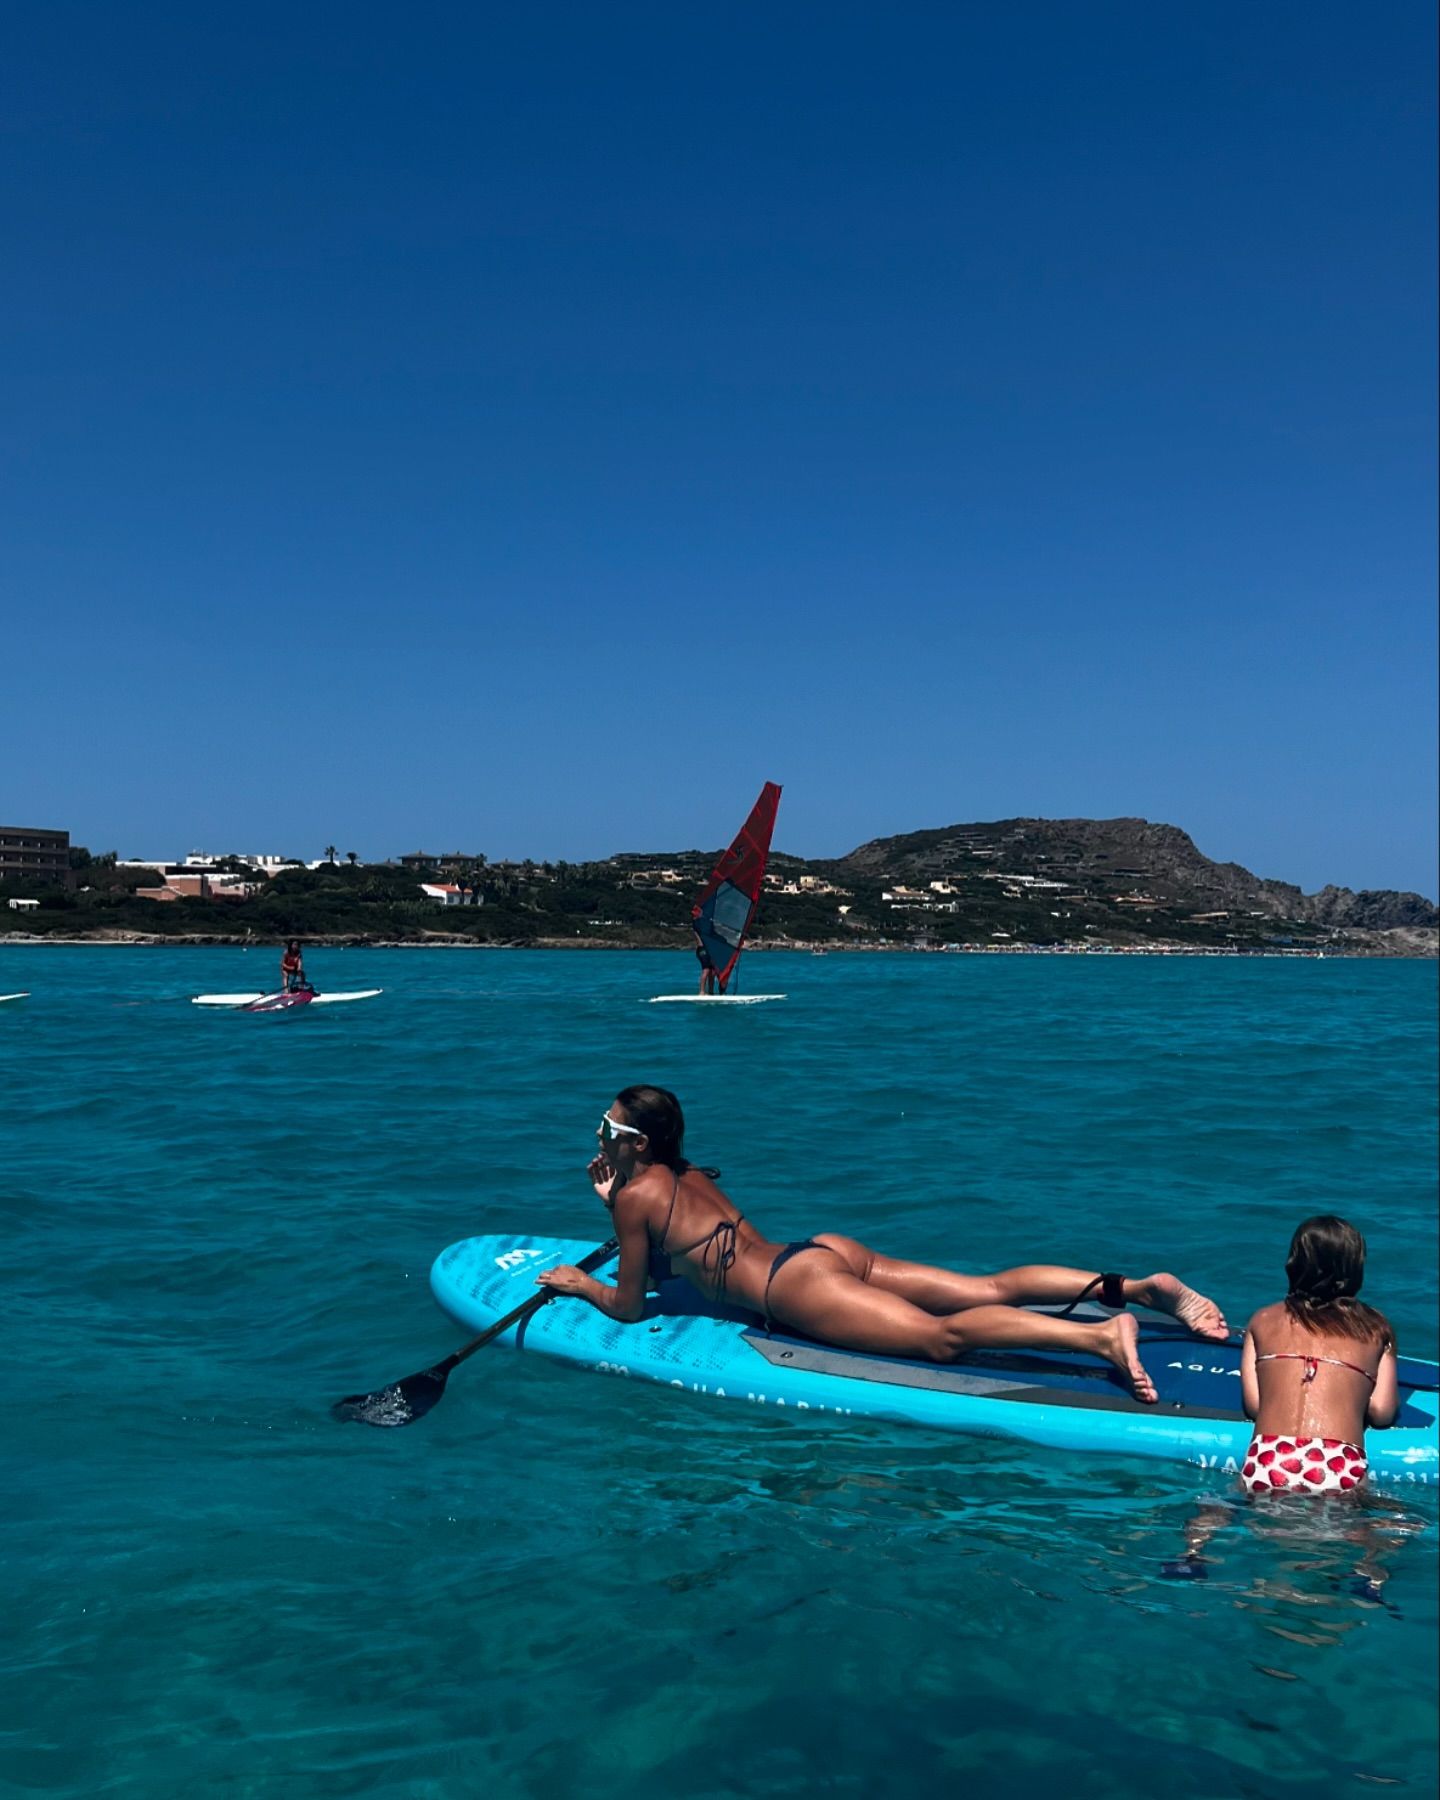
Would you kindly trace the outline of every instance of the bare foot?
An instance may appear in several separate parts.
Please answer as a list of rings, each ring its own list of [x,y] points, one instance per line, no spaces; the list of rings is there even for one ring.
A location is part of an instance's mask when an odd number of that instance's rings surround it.
[[[1157,1273],[1148,1277],[1142,1285],[1144,1292],[1141,1303],[1157,1311],[1171,1315],[1199,1338],[1220,1342],[1226,1341],[1230,1335],[1228,1326],[1221,1311],[1215,1303],[1182,1283],[1171,1273]]]
[[[1098,1353],[1114,1364],[1130,1381],[1135,1399],[1148,1404],[1158,1400],[1158,1390],[1138,1356],[1139,1325],[1130,1314],[1121,1314],[1095,1329],[1096,1346]]]

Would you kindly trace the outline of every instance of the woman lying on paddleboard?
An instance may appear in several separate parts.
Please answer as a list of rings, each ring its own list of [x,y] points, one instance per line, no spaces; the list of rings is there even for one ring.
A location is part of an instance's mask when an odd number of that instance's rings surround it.
[[[648,1287],[677,1272],[713,1301],[746,1307],[772,1323],[849,1350],[948,1362],[985,1347],[1078,1351],[1109,1361],[1126,1376],[1137,1399],[1154,1402],[1157,1391],[1138,1356],[1138,1325],[1127,1313],[1092,1323],[1022,1311],[1023,1306],[1070,1303],[1094,1293],[1113,1309],[1135,1304],[1174,1316],[1198,1337],[1224,1341],[1229,1329],[1216,1305],[1164,1272],[1137,1279],[1049,1265],[1031,1265],[979,1277],[882,1257],[851,1238],[829,1233],[784,1245],[766,1240],[707,1174],[683,1158],[684,1118],[677,1097],[661,1088],[638,1086],[623,1090],[599,1124],[599,1151],[587,1168],[596,1192],[612,1213],[620,1251],[616,1285],[610,1286],[567,1264],[539,1274],[537,1284],[584,1299],[608,1316],[626,1324],[641,1320]]]

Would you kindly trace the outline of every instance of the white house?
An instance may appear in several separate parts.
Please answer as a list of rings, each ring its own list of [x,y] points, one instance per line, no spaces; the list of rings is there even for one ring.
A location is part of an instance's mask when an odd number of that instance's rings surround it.
[[[482,904],[482,896],[473,889],[461,887],[453,883],[419,883],[420,888],[425,897],[438,904],[448,906],[467,904]]]

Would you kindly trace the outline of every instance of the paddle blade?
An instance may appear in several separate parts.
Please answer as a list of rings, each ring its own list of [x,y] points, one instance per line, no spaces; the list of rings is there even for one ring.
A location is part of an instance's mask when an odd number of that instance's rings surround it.
[[[385,1428],[408,1426],[429,1412],[442,1397],[449,1372],[510,1328],[533,1315],[557,1296],[545,1290],[534,1293],[468,1343],[434,1366],[375,1392],[347,1397],[331,1406],[331,1416],[338,1422],[355,1422]],[[618,1239],[612,1238],[582,1258],[577,1267],[587,1272],[603,1264],[618,1248]]]
[[[331,1416],[338,1422],[353,1422],[384,1428],[407,1426],[422,1417],[436,1405],[443,1394],[450,1369],[448,1362],[408,1377],[386,1388],[368,1394],[351,1396],[337,1402],[331,1409]]]

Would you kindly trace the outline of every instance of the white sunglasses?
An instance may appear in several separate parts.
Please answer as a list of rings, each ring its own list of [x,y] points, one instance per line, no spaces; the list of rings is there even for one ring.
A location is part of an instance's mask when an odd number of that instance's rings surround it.
[[[639,1136],[646,1135],[641,1129],[614,1121],[607,1111],[602,1116],[602,1123],[600,1129],[602,1135],[611,1137],[622,1134]]]

